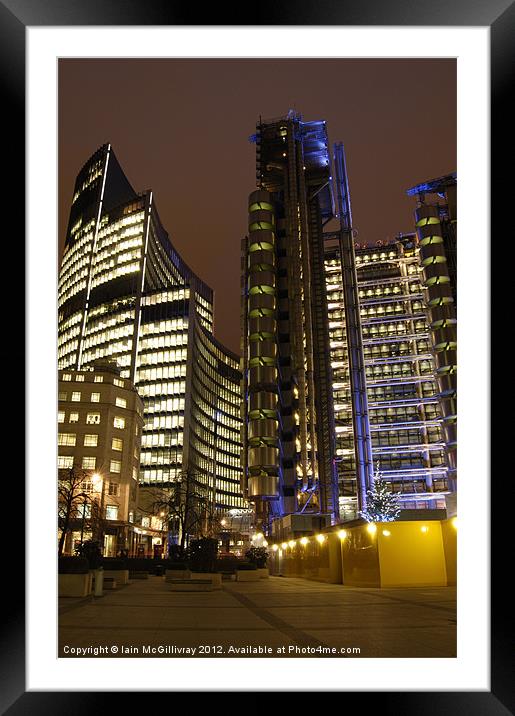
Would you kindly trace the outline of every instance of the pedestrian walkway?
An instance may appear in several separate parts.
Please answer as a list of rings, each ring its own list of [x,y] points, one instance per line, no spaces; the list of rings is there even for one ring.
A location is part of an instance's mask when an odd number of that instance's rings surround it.
[[[292,578],[273,577],[257,582],[223,582],[222,590],[205,593],[174,593],[162,577],[150,576],[148,580],[137,580],[118,590],[104,593],[104,597],[85,600],[60,600],[59,629],[59,656],[136,657],[299,657],[333,656],[351,658],[376,657],[456,657],[456,588],[376,589],[355,588]]]

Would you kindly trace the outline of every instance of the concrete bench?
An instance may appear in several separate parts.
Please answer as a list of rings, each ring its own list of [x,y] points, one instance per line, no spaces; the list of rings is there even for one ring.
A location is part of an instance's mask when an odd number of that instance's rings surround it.
[[[148,579],[149,573],[148,575],[148,571],[130,571],[129,575],[130,579]]]
[[[104,574],[103,587],[105,589],[116,589],[117,585],[117,580],[113,577],[106,577]]]
[[[186,569],[187,570],[166,570],[164,577],[166,582],[176,581],[182,579],[188,579],[190,576],[190,571]]]
[[[110,578],[114,578],[119,585],[125,585],[129,583],[129,570],[116,570],[104,569],[104,580],[109,577]]]
[[[212,591],[215,587],[211,579],[178,579],[170,581],[172,591]]]
[[[257,569],[255,570],[236,570],[236,582],[252,582],[260,580],[260,576]]]

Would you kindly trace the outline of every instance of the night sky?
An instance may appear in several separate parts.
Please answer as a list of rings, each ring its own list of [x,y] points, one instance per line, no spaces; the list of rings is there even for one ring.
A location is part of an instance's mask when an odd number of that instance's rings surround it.
[[[239,354],[240,276],[240,241],[246,232],[248,194],[255,189],[255,146],[248,141],[261,114],[264,119],[285,115],[291,107],[302,113],[304,121],[326,119],[330,142],[342,141],[345,145],[354,227],[360,232],[356,240],[368,244],[413,230],[414,200],[406,196],[405,190],[418,183],[456,170],[456,62],[452,59],[322,59],[278,60],[206,59],[59,60],[59,104],[58,108],[59,254],[60,261],[75,179],[80,168],[99,146],[109,141],[134,190],[152,189],[161,221],[184,260],[215,292],[215,336]]]

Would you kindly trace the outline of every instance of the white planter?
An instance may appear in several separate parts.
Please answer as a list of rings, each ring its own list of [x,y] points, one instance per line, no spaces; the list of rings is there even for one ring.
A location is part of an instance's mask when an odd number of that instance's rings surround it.
[[[91,592],[91,584],[90,573],[84,574],[58,574],[58,597],[85,597]]]

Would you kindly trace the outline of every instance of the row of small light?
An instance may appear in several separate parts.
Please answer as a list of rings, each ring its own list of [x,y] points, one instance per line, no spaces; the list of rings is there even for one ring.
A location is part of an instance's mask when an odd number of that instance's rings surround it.
[[[283,542],[280,546],[276,544],[272,545],[272,549],[275,553],[280,549],[284,551],[289,547],[293,550],[296,546],[296,540],[291,540],[288,542]],[[366,529],[369,534],[374,535],[377,533],[377,526],[373,523],[369,523]],[[348,537],[348,532],[342,528],[337,534],[340,540],[343,541]],[[319,534],[314,537],[322,546],[328,538],[323,534]],[[299,541],[301,545],[305,547],[309,542],[309,537],[302,537]],[[426,525],[421,525],[420,530],[423,534],[427,534],[430,528]],[[387,529],[382,529],[382,535],[386,537],[391,536],[391,531]],[[451,522],[454,528],[457,529],[457,518],[455,517]]]

